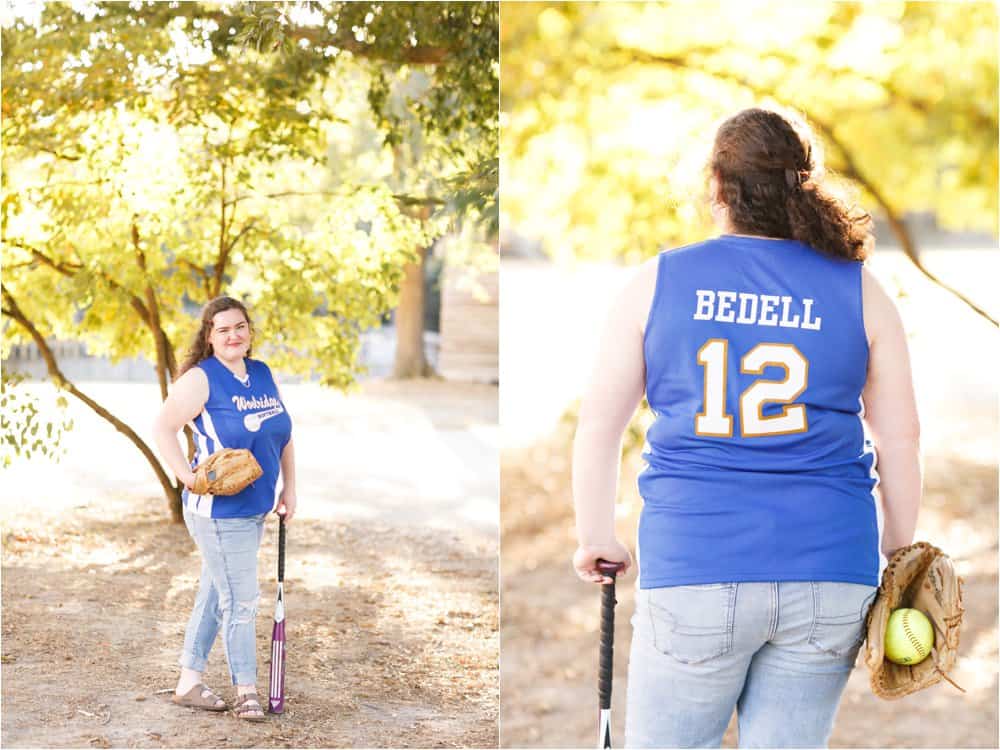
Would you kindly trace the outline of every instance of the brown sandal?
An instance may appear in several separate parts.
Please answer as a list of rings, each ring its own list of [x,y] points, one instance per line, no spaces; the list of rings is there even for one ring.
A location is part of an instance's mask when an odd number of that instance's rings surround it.
[[[262,722],[267,720],[260,703],[258,694],[255,692],[237,696],[237,702],[233,709],[237,717],[243,720],[254,722]]]
[[[226,711],[228,707],[224,700],[214,693],[206,686],[202,682],[193,687],[183,696],[175,694],[171,696],[171,701],[178,705],[212,711]]]

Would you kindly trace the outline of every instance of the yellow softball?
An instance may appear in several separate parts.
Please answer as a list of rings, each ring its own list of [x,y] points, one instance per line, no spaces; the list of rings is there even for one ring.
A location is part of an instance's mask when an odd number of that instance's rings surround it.
[[[903,665],[914,665],[920,663],[930,655],[934,642],[934,630],[930,621],[921,611],[910,608],[901,608],[893,611],[889,616],[885,639],[885,656],[892,662]]]

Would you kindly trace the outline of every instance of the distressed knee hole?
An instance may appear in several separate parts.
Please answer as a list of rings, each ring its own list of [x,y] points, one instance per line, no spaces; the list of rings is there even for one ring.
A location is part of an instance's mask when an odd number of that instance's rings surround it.
[[[254,599],[245,601],[238,601],[234,614],[234,623],[243,624],[251,622],[255,619],[258,610],[259,594]]]

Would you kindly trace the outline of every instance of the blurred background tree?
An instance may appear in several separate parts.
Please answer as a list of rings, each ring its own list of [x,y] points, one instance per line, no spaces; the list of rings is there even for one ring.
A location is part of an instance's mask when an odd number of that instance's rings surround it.
[[[997,231],[997,16],[994,3],[832,2],[768,4],[716,3],[504,4],[501,24],[504,227],[541,240],[554,258],[619,258],[631,264],[667,245],[690,242],[710,231],[710,218],[696,197],[705,195],[705,163],[717,123],[737,110],[764,103],[796,110],[808,121],[824,145],[827,168],[839,179],[846,195],[886,222],[900,247],[925,275],[944,285],[921,261],[916,240],[903,217],[908,212],[931,212],[942,228]],[[995,325],[997,321],[958,290],[950,290]]]
[[[84,341],[89,352],[115,359],[145,355],[155,363],[162,397],[195,327],[194,311],[208,299],[225,292],[248,302],[270,363],[287,372],[317,375],[325,385],[345,387],[354,379],[360,334],[396,306],[405,276],[437,236],[462,221],[496,227],[495,189],[480,176],[497,152],[497,11],[489,4],[434,3],[421,10],[365,3],[250,3],[22,4],[9,7],[3,25],[3,349],[28,340],[39,348],[52,380],[110,422],[136,445],[156,472],[176,520],[180,518],[179,486],[162,468],[142,436],[65,378],[49,340]],[[356,157],[346,166],[337,159],[342,153]],[[402,87],[422,75],[422,86]]]
[[[244,25],[236,40],[287,55],[298,49],[324,51],[343,48],[370,63],[369,103],[387,144],[394,151],[392,184],[427,194],[446,193],[452,214],[480,229],[479,265],[496,265],[490,242],[499,232],[499,117],[499,4],[495,2],[448,3],[310,2],[244,3]],[[423,321],[426,315],[425,292],[429,247],[417,247],[414,258],[405,266],[396,312],[397,344],[393,377],[406,378],[432,374],[423,349]],[[435,201],[408,201],[411,216],[427,219]],[[460,165],[457,173],[448,163]]]

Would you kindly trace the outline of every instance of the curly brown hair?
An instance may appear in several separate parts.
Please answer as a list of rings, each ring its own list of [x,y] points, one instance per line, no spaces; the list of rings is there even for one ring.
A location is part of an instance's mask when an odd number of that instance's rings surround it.
[[[718,184],[717,196],[725,206],[731,226],[736,233],[795,239],[825,253],[851,260],[864,261],[873,246],[871,215],[862,209],[848,206],[824,185],[822,159],[807,124],[793,116],[759,108],[748,108],[724,120],[716,132],[709,167]]]
[[[239,309],[243,314],[252,333],[254,328],[245,304],[234,298],[223,295],[208,302],[201,311],[201,322],[199,330],[193,337],[187,353],[177,375],[179,377],[203,360],[213,355],[213,350],[209,340],[216,314],[231,309]],[[252,353],[252,344],[247,353],[248,358]]]

